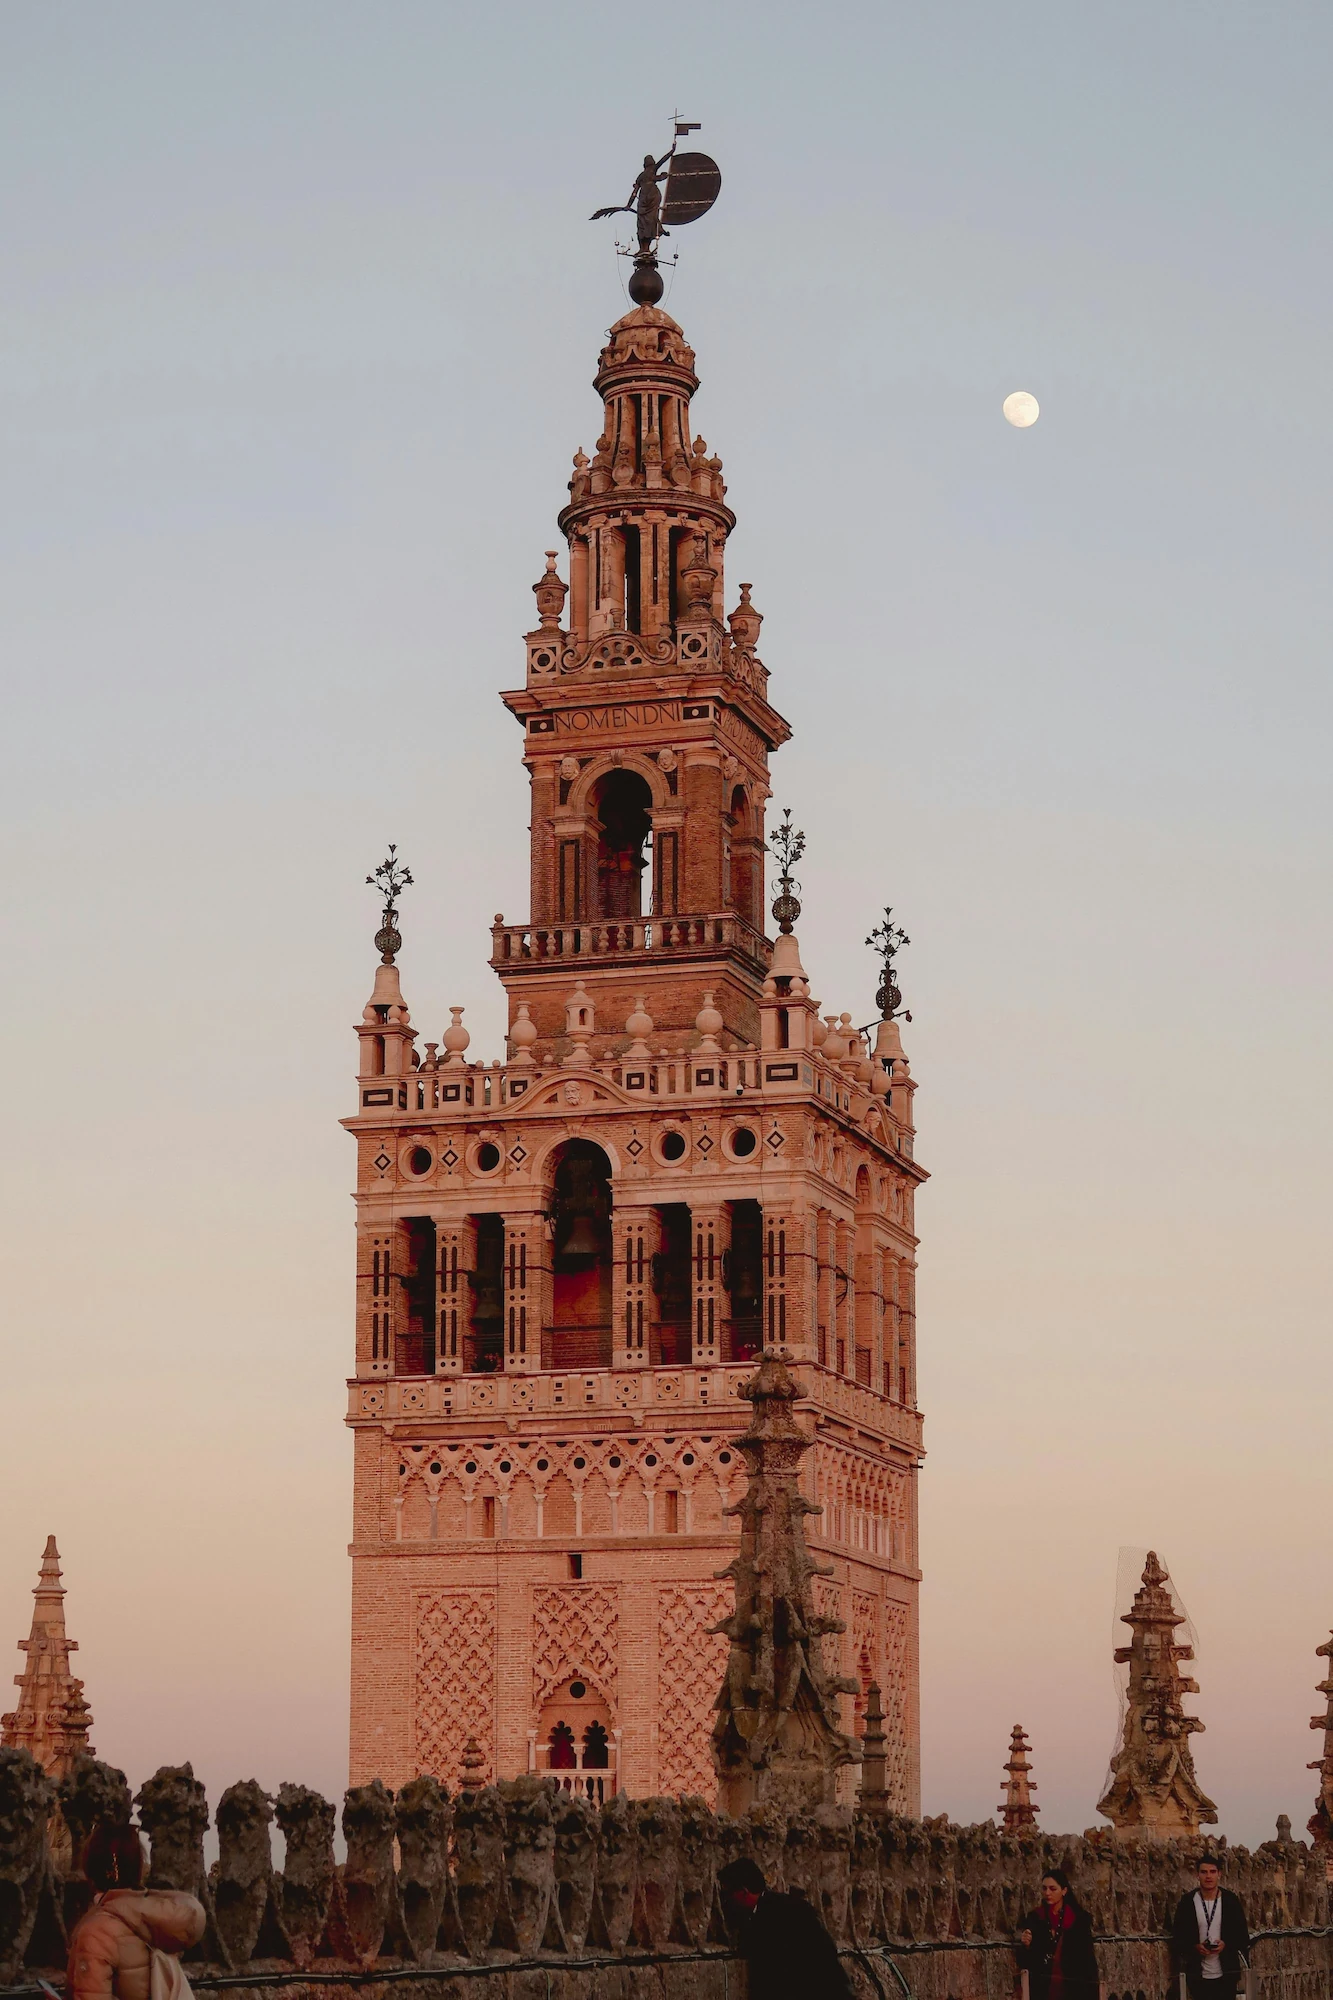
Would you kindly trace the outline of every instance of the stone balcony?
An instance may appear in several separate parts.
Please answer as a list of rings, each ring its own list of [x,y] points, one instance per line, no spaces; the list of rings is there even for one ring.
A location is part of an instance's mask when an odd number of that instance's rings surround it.
[[[493,946],[491,964],[499,971],[556,962],[567,968],[609,964],[633,955],[676,962],[696,958],[715,958],[719,952],[735,953],[766,972],[773,948],[762,934],[733,911],[695,916],[658,916],[547,924],[494,925],[492,931]]]

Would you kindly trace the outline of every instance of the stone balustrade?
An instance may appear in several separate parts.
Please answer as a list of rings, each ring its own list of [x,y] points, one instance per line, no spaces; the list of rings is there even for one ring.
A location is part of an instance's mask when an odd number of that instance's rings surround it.
[[[762,934],[733,911],[693,916],[658,916],[566,922],[543,925],[494,925],[492,966],[501,967],[525,961],[565,960],[577,967],[592,962],[607,962],[631,953],[675,959],[715,954],[718,949],[735,949],[766,970],[772,952]]]
[[[1166,1926],[1207,1842],[1148,1842],[1101,1830],[1078,1836],[1001,1832],[991,1821],[969,1826],[830,1807],[790,1815],[766,1806],[733,1820],[698,1799],[612,1797],[601,1807],[537,1774],[452,1794],[432,1776],[417,1777],[395,1796],[378,1781],[347,1791],[341,1813],[347,1860],[335,1862],[335,1806],[310,1789],[284,1783],[272,1797],[252,1780],[230,1786],[216,1805],[217,1861],[205,1866],[208,1802],[189,1765],[161,1768],[136,1796],[140,1823],[150,1842],[152,1882],[198,1895],[208,1914],[204,1940],[186,1960],[195,1986],[271,1984],[299,1973],[312,1991],[355,1970],[366,1980],[494,1967],[498,2000],[502,1971],[526,1963],[561,1970],[561,1995],[592,1994],[592,1967],[622,1966],[621,1994],[736,1992],[708,1969],[735,1954],[715,1878],[732,1857],[752,1856],[771,1883],[806,1895],[844,1952],[859,1992],[890,1991],[888,1959],[905,1961],[916,1999],[1009,1994],[1015,1970],[1008,1948],[1048,1866],[1064,1867],[1095,1922],[1108,1994],[1167,2000]],[[76,1866],[56,1867],[49,1833],[58,1790],[26,1751],[0,1750],[0,1981],[21,1989],[61,1977],[68,1934],[92,1898]],[[1226,1851],[1226,1880],[1247,1905],[1265,2000],[1312,2000],[1328,1992],[1333,1962],[1329,1882],[1323,1851],[1285,1840]],[[59,1788],[60,1820],[76,1851],[97,1820],[128,1817],[130,1796],[121,1774],[85,1756]],[[683,1980],[665,1986],[655,1973],[676,1960]],[[275,1868],[270,1832],[275,1820],[285,1845]],[[648,1963],[657,1969],[648,1984],[630,1975]]]

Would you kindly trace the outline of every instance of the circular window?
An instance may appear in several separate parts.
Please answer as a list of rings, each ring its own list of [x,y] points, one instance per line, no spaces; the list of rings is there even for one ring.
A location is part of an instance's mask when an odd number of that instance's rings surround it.
[[[608,1461],[610,1469],[619,1469],[622,1462],[620,1456],[611,1456]]]
[[[650,1467],[656,1466],[658,1460],[656,1454],[647,1454],[645,1460],[645,1464]]]
[[[660,1153],[663,1160],[673,1164],[683,1158],[687,1150],[687,1141],[684,1134],[678,1131],[670,1130],[663,1134],[660,1143]]]
[[[490,1142],[484,1142],[479,1146],[476,1156],[476,1166],[478,1171],[485,1173],[493,1172],[500,1164],[501,1156],[498,1146]]]
[[[575,1681],[570,1684],[569,1691],[570,1698],[579,1702],[587,1696],[587,1685],[580,1681]]]
[[[437,1461],[433,1461],[430,1465],[430,1472],[434,1475],[438,1475],[442,1469],[441,1464]]]
[[[693,1453],[684,1453],[682,1461],[684,1465],[691,1465],[695,1462]]]
[[[474,1474],[477,1470],[476,1462],[470,1461],[465,1464],[465,1471],[469,1474]]]
[[[730,1452],[725,1451],[719,1454],[719,1462],[723,1464],[729,1464],[732,1456]]]
[[[499,1466],[499,1471],[503,1474],[508,1474],[511,1469],[510,1463],[506,1461],[502,1461]]]
[[[758,1143],[757,1135],[752,1128],[742,1126],[734,1127],[729,1136],[730,1150],[734,1157],[743,1159],[752,1155],[756,1150]]]
[[[583,1470],[586,1466],[586,1460],[582,1457],[576,1457],[573,1461],[574,1469]]]
[[[406,1158],[406,1167],[411,1174],[419,1177],[424,1176],[430,1172],[434,1164],[433,1155],[426,1146],[416,1145],[409,1149]]]
[[[549,1470],[549,1461],[543,1458],[537,1461],[536,1470],[543,1472]]]

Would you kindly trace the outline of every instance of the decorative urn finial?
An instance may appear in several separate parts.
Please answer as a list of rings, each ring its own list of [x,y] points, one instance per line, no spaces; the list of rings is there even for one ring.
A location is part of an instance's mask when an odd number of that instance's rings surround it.
[[[546,550],[546,571],[532,587],[536,598],[541,630],[558,631],[568,588],[556,571],[557,551]]]
[[[396,845],[390,842],[387,857],[366,880],[367,885],[377,888],[383,899],[382,922],[373,942],[380,952],[382,965],[393,965],[403,941],[397,926],[398,914],[397,899],[402,889],[413,884],[412,874],[397,858]]]
[[[793,873],[794,867],[805,851],[806,839],[804,832],[791,826],[791,808],[786,808],[780,825],[774,834],[769,851],[775,855],[779,865],[779,892],[770,909],[783,935],[790,934],[801,913],[802,905],[796,892],[800,886]]]
[[[885,906],[882,922],[874,928],[864,942],[882,958],[882,975],[876,994],[876,1004],[884,1021],[891,1021],[899,1017],[911,1022],[911,1012],[902,1012],[902,998],[894,963],[897,953],[912,942],[902,927],[894,923],[892,906]]]
[[[734,643],[743,651],[751,652],[757,644],[763,616],[751,603],[751,583],[740,583],[740,600],[736,608],[729,614],[728,623]]]

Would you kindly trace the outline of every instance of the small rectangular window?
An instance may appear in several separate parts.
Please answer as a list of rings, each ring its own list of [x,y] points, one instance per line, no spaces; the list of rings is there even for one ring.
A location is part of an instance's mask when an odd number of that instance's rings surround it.
[[[662,1494],[663,1506],[663,1515],[662,1532],[674,1534],[679,1532],[679,1493],[673,1489],[668,1489]]]
[[[484,1496],[482,1500],[482,1536],[488,1538],[496,1538],[496,1499],[491,1496]]]
[[[583,1555],[579,1552],[569,1552],[569,1572],[571,1580],[582,1581],[583,1573]]]

